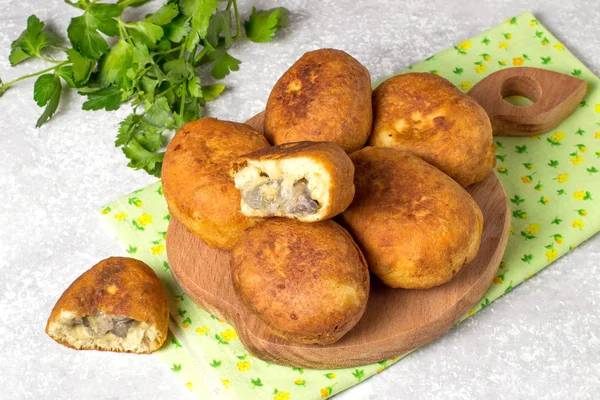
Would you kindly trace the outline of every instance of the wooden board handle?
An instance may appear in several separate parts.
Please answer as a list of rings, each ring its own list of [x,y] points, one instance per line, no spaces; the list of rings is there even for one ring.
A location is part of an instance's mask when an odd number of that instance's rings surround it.
[[[567,75],[547,70],[527,67],[518,67],[501,70],[491,74],[475,85],[467,94],[472,97],[484,108],[491,120],[494,136],[532,136],[550,130],[562,122],[575,109],[585,96],[587,85],[586,81]],[[528,106],[516,106],[503,99],[514,95],[525,96],[535,103]]]

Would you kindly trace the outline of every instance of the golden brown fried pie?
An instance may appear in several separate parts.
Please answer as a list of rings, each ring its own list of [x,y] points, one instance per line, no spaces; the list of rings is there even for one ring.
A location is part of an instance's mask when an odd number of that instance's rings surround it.
[[[425,289],[448,282],[464,265],[475,257],[478,251],[483,227],[483,217],[480,209],[468,193],[452,179],[431,165],[410,153],[394,149],[367,147],[350,155],[355,165],[355,179],[356,193],[353,203],[341,216],[342,221],[362,249],[372,272],[386,284],[394,288]]]
[[[409,73],[392,77],[385,81],[374,91],[373,100],[374,116],[373,131],[369,139],[369,145],[394,148],[411,152],[443,171],[464,187],[484,179],[491,171],[495,162],[492,149],[492,130],[489,118],[484,110],[474,99],[463,93],[446,79],[430,73]]]
[[[331,220],[322,221],[309,224],[289,219],[272,218],[250,229],[242,236],[232,251],[232,276],[235,290],[241,301],[278,336],[293,342],[327,344],[336,342],[358,322],[366,307],[369,291],[369,274],[367,265],[360,250],[346,230]]]
[[[162,171],[163,189],[170,213],[181,222],[192,233],[214,248],[230,249],[245,229],[254,225],[256,221],[241,214],[240,209],[241,196],[235,187],[233,180],[229,174],[232,161],[240,156],[269,146],[265,137],[247,125],[210,118],[204,118],[183,125],[168,146],[164,159]]]
[[[59,343],[74,349],[90,349],[120,352],[149,353],[161,347],[167,337],[169,312],[166,294],[155,272],[145,263],[131,258],[111,257],[100,262],[77,278],[62,295],[54,307],[47,323],[46,332],[50,337]]]
[[[372,115],[372,95],[369,71],[355,59],[343,51],[331,49],[322,49],[305,53],[299,60],[288,69],[275,85],[269,97],[265,112],[265,135],[270,142],[276,145],[284,143],[302,141],[327,141],[336,143],[349,153],[363,147],[371,131]]]
[[[240,157],[234,164],[231,172],[236,188],[241,192],[241,213],[252,217],[285,216],[307,222],[317,221],[331,218],[346,209],[354,197],[354,165],[348,156],[339,145],[329,142],[295,142],[267,148]]]

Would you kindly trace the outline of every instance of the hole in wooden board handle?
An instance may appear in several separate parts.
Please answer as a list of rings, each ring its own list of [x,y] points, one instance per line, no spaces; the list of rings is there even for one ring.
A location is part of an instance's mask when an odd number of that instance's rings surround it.
[[[501,89],[501,95],[503,99],[513,96],[520,96],[528,98],[534,103],[540,99],[542,95],[542,90],[540,84],[533,78],[525,76],[514,76],[507,79],[502,83]]]
[[[505,69],[491,74],[475,85],[468,93],[472,97],[484,108],[490,118],[494,136],[530,136],[545,132],[560,124],[579,104],[585,95],[587,83],[580,79],[567,75],[542,69],[525,67],[518,67]],[[535,104],[523,107],[510,104],[503,98],[514,95],[528,96]]]

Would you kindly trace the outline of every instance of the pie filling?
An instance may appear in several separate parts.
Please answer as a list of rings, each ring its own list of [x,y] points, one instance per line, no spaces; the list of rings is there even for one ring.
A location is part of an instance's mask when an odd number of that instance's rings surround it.
[[[245,191],[242,195],[247,205],[253,209],[260,210],[270,214],[301,215],[312,214],[316,213],[319,208],[319,203],[313,199],[306,179],[303,178],[295,181],[288,179],[264,179],[258,184]],[[260,175],[267,178],[265,173]]]

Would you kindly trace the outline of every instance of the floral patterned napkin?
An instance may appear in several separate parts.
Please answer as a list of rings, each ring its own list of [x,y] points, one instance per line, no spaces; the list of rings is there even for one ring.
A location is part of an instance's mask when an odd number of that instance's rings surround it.
[[[512,215],[510,235],[505,255],[491,287],[476,307],[460,320],[468,318],[600,230],[600,97],[599,80],[529,13],[524,13],[486,32],[427,59],[401,72],[415,71],[436,73],[447,78],[464,91],[492,72],[512,66],[531,66],[573,75],[588,81],[588,93],[578,109],[559,126],[547,133],[532,137],[495,137],[496,171],[509,197]],[[252,357],[240,343],[232,327],[198,307],[182,292],[171,276],[165,250],[165,235],[170,217],[158,182],[119,199],[102,209],[101,213],[131,256],[141,259],[154,268],[168,291],[171,313],[170,329],[173,335],[157,354],[198,398],[263,399],[285,400],[326,398],[355,385],[398,361],[402,356],[369,365],[333,370],[313,370],[292,368],[271,364]]]

